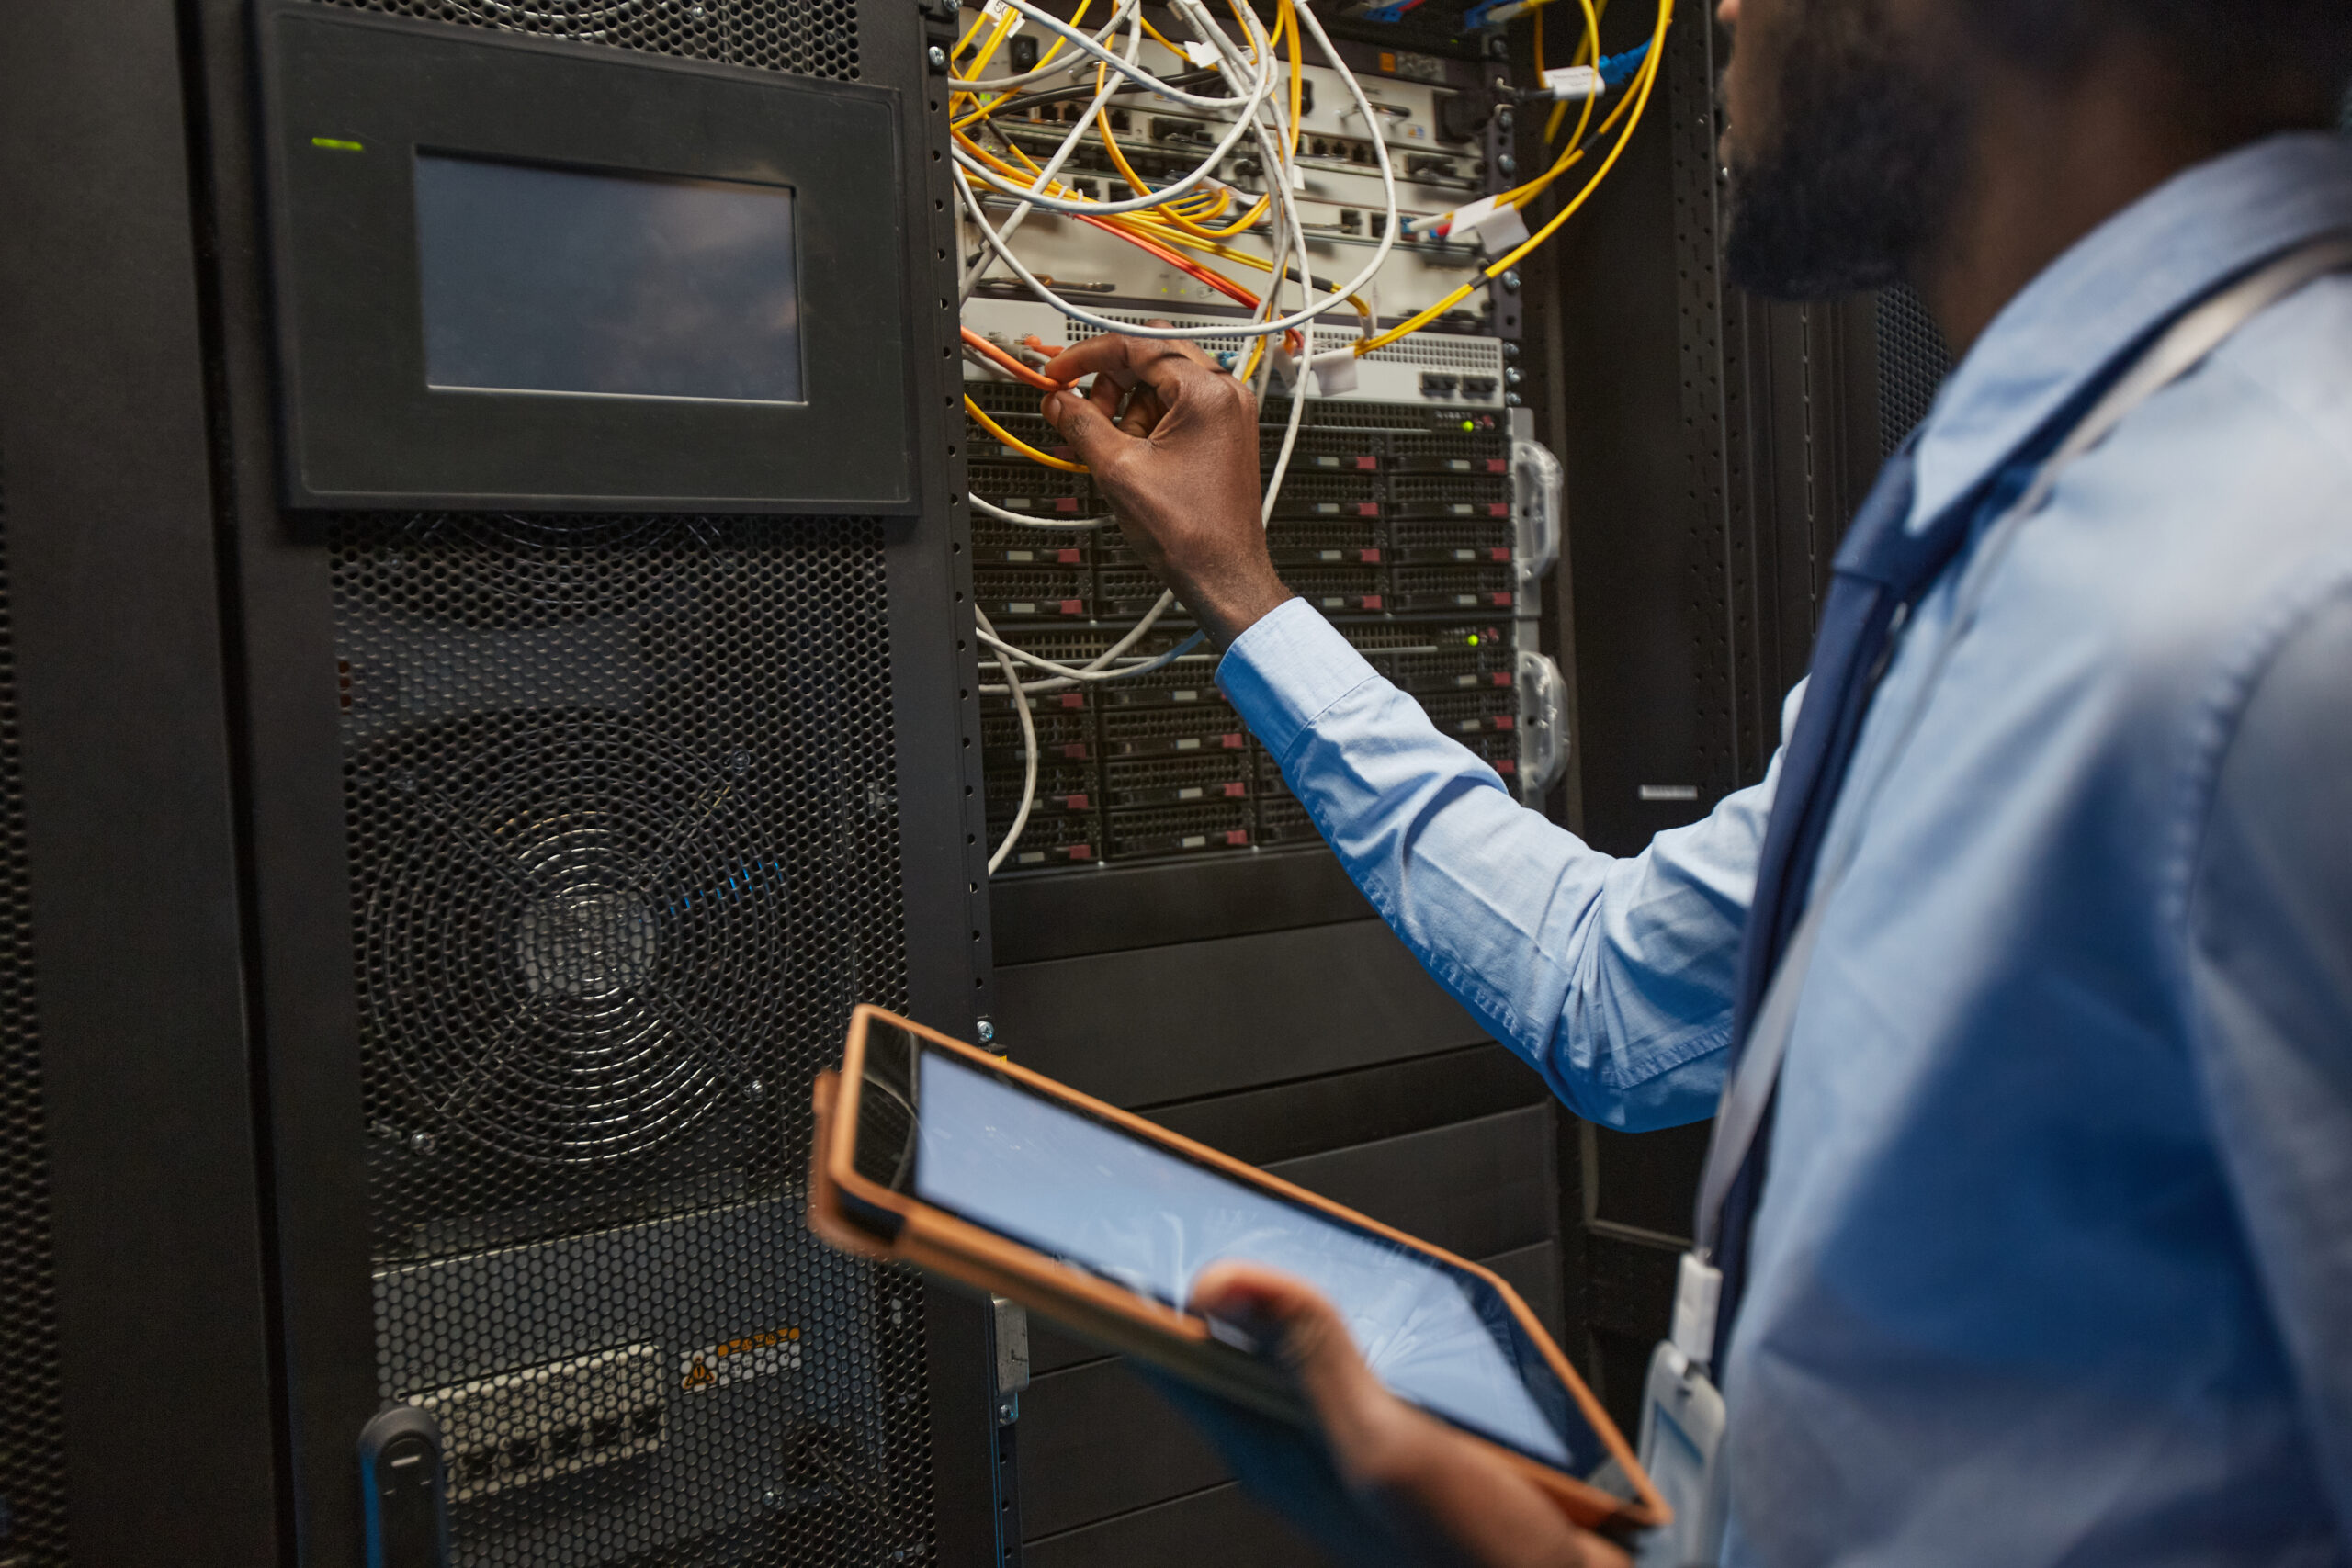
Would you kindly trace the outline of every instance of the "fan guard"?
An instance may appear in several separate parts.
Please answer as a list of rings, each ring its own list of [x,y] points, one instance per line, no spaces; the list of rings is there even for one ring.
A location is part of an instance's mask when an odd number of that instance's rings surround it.
[[[365,913],[364,1010],[379,1053],[435,1123],[527,1162],[573,1166],[644,1153],[675,1141],[722,1104],[757,1104],[767,1093],[756,1066],[787,1008],[786,874],[781,861],[750,842],[748,752],[698,756],[623,720],[585,716],[538,724],[451,769],[435,758],[392,761],[369,780],[401,829]]]

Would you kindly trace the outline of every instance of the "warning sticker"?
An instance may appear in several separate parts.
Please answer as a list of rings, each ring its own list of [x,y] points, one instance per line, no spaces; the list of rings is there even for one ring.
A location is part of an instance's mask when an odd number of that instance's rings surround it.
[[[775,1372],[798,1370],[801,1364],[800,1328],[791,1327],[765,1331],[686,1352],[680,1359],[681,1390],[689,1393],[707,1393],[721,1386]]]

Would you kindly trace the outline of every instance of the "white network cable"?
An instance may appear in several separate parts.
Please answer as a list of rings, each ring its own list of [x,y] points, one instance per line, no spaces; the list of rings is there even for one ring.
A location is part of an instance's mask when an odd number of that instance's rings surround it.
[[[1258,146],[1271,219],[1269,282],[1257,310],[1243,322],[1217,324],[1208,336],[1248,340],[1301,332],[1304,344],[1291,369],[1295,380],[1283,442],[1263,493],[1261,526],[1270,521],[1288,471],[1315,376],[1312,324],[1368,286],[1390,254],[1399,230],[1394,170],[1367,98],[1304,0],[1293,13],[1340,77],[1372,134],[1385,212],[1379,243],[1369,263],[1349,282],[1322,294],[1309,270],[1303,221],[1297,209],[1284,70],[1270,36],[1248,6],[1236,7],[1250,44],[1247,54],[1211,19],[1200,0],[1175,0],[1175,8],[1234,86],[1231,96],[1214,97],[1180,89],[1136,64],[1144,34],[1137,0],[1122,0],[1102,29],[1086,34],[1024,0],[1004,2],[1072,45],[1071,58],[1016,76],[952,82],[956,91],[1002,92],[1095,68],[1102,73],[1091,103],[1027,185],[1006,179],[958,147],[953,172],[965,216],[987,244],[961,281],[960,298],[967,300],[992,261],[1001,261],[1035,296],[1069,318],[1108,332],[1158,339],[1201,336],[1201,329],[1142,327],[1096,314],[1061,297],[1021,263],[1009,243],[1033,209],[1110,216],[1158,207],[1203,185],[1246,134]],[[1112,96],[1130,84],[1233,122],[1191,173],[1129,201],[1095,201],[1054,195],[1049,188]],[[1020,807],[988,864],[995,872],[1017,844],[1034,808],[1039,762],[1033,696],[1149,674],[1193,653],[1206,638],[1197,630],[1157,656],[1129,655],[1175,603],[1165,591],[1148,613],[1101,653],[1080,664],[1066,664],[1021,649],[999,636],[985,614],[975,611],[979,637],[1004,679],[979,691],[1010,698],[1020,721],[1023,745],[1023,784]],[[1072,520],[1027,517],[971,495],[976,512],[1024,526],[1064,531],[1101,528],[1111,517]],[[1016,205],[1001,227],[989,223],[974,178]],[[1278,302],[1295,260],[1298,307],[1285,315]],[[1267,349],[1257,389],[1261,401],[1269,389],[1278,351]],[[1127,28],[1123,49],[1108,47],[1123,23]],[[1021,666],[1045,677],[1023,679]]]

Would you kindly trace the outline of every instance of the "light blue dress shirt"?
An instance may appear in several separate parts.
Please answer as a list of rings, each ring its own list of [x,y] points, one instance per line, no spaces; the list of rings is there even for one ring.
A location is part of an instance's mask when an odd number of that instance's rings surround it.
[[[1952,624],[1973,543],[1917,605],[1866,721],[1822,864],[1853,854],[1827,905],[1781,1080],[1748,1292],[1724,1370],[1733,1506],[1727,1562],[1780,1564],[2352,1563],[2352,276],[2338,274],[2273,307],[2074,467],[1997,563],[1973,620]],[[1709,1116],[1720,1088],[1740,936],[1775,776],[1627,860],[1604,856],[1530,810],[1297,601],[1238,638],[1218,677],[1369,898],[1436,977],[1590,1120],[1638,1131]],[[2189,304],[2296,243],[2352,226],[2352,152],[2330,137],[2262,141],[2183,174],[2083,240],[2010,303],[1951,378],[1921,438],[1914,527],[1975,492],[2085,388]],[[1952,652],[1899,756],[1892,744],[1944,643]]]

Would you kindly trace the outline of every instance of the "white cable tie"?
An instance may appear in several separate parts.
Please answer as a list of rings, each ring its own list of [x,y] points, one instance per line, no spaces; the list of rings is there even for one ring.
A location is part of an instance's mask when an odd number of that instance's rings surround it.
[[[1359,382],[1359,356],[1351,346],[1316,355],[1311,362],[1318,395],[1328,398],[1356,390]]]

